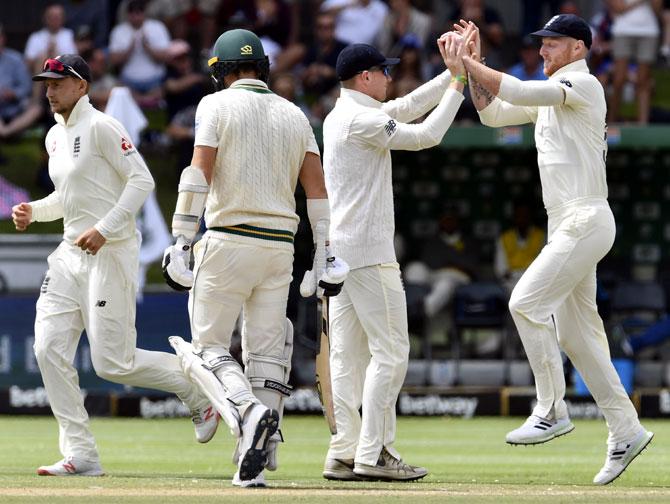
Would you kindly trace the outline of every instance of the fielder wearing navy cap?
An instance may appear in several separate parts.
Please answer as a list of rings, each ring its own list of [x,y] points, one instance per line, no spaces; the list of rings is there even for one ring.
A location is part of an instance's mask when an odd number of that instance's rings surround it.
[[[67,77],[72,77],[91,82],[90,70],[88,65],[83,58],[75,54],[64,54],[45,60],[43,68],[43,72],[32,77],[32,81],[40,81],[48,79],[59,79]]]
[[[362,71],[368,70],[374,67],[386,67],[398,64],[400,60],[399,58],[387,58],[373,46],[366,44],[351,44],[343,49],[338,56],[336,64],[336,73],[338,80],[343,81],[349,80]]]
[[[592,35],[590,27],[586,21],[580,17],[573,14],[560,14],[552,17],[541,30],[529,34],[536,37],[570,37],[583,41],[587,49],[590,49],[592,42]]]

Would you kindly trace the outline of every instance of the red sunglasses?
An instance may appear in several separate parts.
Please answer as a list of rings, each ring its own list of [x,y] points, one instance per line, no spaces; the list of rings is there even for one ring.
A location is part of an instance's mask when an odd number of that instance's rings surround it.
[[[57,73],[62,74],[70,74],[77,77],[82,80],[86,80],[71,66],[66,64],[56,59],[50,58],[45,61],[44,65],[43,70]]]

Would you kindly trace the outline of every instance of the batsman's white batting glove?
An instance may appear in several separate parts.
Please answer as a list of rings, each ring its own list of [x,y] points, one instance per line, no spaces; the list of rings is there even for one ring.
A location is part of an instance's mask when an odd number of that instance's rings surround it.
[[[193,286],[194,280],[193,272],[190,269],[191,244],[183,236],[179,236],[175,244],[167,248],[164,253],[162,264],[163,275],[168,285],[175,290],[180,291],[190,290]]]
[[[326,267],[318,282],[319,290],[322,290],[323,296],[329,297],[336,296],[341,292],[344,282],[350,270],[348,264],[342,259],[335,256],[329,256],[326,261]],[[317,292],[317,296],[321,294],[321,292]]]
[[[318,297],[324,296],[328,297],[335,296],[340,293],[345,279],[349,271],[349,265],[342,259],[331,255],[329,247],[326,247],[326,264],[323,272],[318,281],[319,292],[317,292]],[[305,272],[303,279],[300,285],[300,292],[303,297],[309,297],[317,291],[317,281],[315,275],[315,264],[312,269]]]

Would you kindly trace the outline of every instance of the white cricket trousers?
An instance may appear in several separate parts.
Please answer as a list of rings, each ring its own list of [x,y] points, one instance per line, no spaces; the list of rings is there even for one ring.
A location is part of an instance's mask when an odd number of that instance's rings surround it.
[[[406,299],[397,262],[354,269],[349,274],[340,294],[330,299],[330,360],[337,433],[331,437],[328,458],[351,459],[364,464],[375,465],[384,446],[395,456],[400,457],[393,447],[396,430],[396,402],[407,371],[409,352]],[[358,411],[362,407],[362,418]]]
[[[73,360],[82,331],[86,329],[93,367],[99,377],[113,382],[162,390],[176,394],[191,408],[202,406],[204,401],[194,387],[185,377],[175,354],[136,349],[135,300],[138,253],[137,239],[105,244],[96,255],[89,255],[76,246],[64,242],[48,257],[48,268],[37,304],[34,350],[51,407],[59,425],[60,450],[64,457],[75,456],[90,460],[98,460],[98,455],[94,438],[91,432]]]
[[[284,361],[286,313],[289,288],[292,278],[293,249],[259,246],[218,238],[215,232],[209,231],[195,247],[195,283],[189,298],[189,308],[193,344],[196,351],[222,356],[230,356],[231,337],[238,317],[243,311],[242,346],[244,363],[254,356],[270,357],[279,361]],[[227,398],[237,404],[255,401],[251,386],[238,363],[224,366],[216,373],[228,393]],[[286,364],[290,366],[290,355]]]
[[[544,417],[553,415],[559,419],[569,414],[564,400],[565,390],[564,372],[559,347],[563,349],[583,378],[606,420],[610,432],[609,441],[614,443],[629,439],[637,434],[641,427],[635,410],[610,359],[607,337],[596,304],[596,265],[609,251],[614,241],[615,233],[614,217],[606,200],[601,198],[587,198],[570,202],[548,212],[548,243],[522,276],[512,292],[509,307],[524,347],[535,378],[537,401],[533,414]]]

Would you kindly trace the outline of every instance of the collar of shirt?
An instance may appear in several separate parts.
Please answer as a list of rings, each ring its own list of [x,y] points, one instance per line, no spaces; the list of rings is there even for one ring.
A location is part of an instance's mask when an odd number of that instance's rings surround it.
[[[381,108],[383,104],[377,100],[369,96],[364,93],[352,89],[342,88],[341,91],[340,98],[350,99],[357,103],[368,107],[377,108]]]
[[[268,91],[268,87],[266,83],[260,80],[256,79],[239,79],[229,86],[229,89],[233,89],[237,87],[247,86],[248,87],[261,87]]]
[[[54,114],[54,118],[58,124],[70,127],[74,126],[83,115],[93,108],[93,107],[90,103],[88,95],[86,94],[80,98],[73,108],[72,112],[70,114],[67,123],[67,125],[62,115],[58,113]]]
[[[575,71],[579,72],[590,73],[590,72],[585,59],[582,59],[575,61],[566,65],[562,67],[554,73],[551,77],[553,78],[561,75],[568,72]]]

